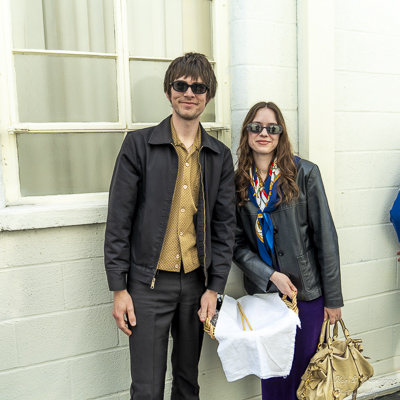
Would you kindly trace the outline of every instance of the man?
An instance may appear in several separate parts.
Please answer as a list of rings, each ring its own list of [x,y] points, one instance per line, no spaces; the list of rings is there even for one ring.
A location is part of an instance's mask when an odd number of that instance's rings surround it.
[[[132,381],[131,388],[131,400],[163,399],[169,334],[170,328],[173,339],[172,364],[173,377],[171,399],[199,400],[198,366],[203,336],[202,322],[215,314],[217,294],[223,292],[230,269],[235,227],[234,171],[231,153],[225,145],[208,135],[198,121],[208,102],[215,96],[217,82],[212,68],[205,56],[195,53],[188,53],[172,62],[165,75],[164,90],[172,106],[172,115],[156,126],[128,133],[117,159],[110,189],[109,207],[105,240],[105,263],[109,287],[114,293],[113,315],[119,328],[129,336]]]

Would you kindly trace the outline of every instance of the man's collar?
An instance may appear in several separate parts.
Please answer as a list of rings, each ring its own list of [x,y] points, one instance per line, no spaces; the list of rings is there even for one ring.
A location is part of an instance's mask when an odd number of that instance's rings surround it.
[[[172,116],[169,116],[160,123],[159,125],[155,126],[153,131],[148,142],[150,144],[168,144],[173,143],[172,136],[171,128],[171,124],[170,120]],[[201,135],[201,147],[206,147],[212,150],[217,153],[220,153],[219,149],[205,130],[200,123]]]
[[[185,149],[186,149],[186,147],[177,134],[173,124],[172,119],[170,124],[172,133],[172,138],[173,142],[176,146],[180,146]],[[193,151],[200,149],[201,145],[201,129],[199,124],[197,131],[196,136],[191,147]]]

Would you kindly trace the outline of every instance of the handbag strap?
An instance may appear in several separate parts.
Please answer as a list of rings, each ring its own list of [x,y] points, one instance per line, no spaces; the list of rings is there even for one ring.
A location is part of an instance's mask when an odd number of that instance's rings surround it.
[[[319,339],[318,348],[318,350],[321,349],[323,342],[324,344],[326,333],[328,321],[324,321],[322,325],[321,331]]]
[[[242,322],[243,330],[243,331],[247,330],[245,328],[245,323],[246,321],[251,331],[253,330],[248,320],[240,303],[241,302],[237,302],[237,303],[239,310]]]

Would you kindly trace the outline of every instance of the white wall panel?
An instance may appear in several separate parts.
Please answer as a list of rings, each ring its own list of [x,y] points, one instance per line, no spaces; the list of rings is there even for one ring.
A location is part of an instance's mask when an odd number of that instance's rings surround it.
[[[398,356],[400,348],[398,303],[400,299],[399,282],[400,267],[395,255],[400,246],[392,225],[389,221],[389,212],[400,187],[400,54],[398,50],[400,45],[400,26],[398,22],[400,3],[396,1],[387,1],[383,4],[376,0],[337,0],[335,4],[335,163],[336,216],[341,250],[343,285],[345,297],[344,318],[355,332],[363,332],[365,354],[372,358],[376,376],[366,385],[372,393],[382,388],[389,390],[400,385],[400,365]]]

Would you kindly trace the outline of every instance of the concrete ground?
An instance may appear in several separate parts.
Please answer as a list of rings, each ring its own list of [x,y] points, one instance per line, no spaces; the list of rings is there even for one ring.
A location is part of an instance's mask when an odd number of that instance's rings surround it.
[[[378,400],[380,399],[383,400],[400,400],[400,391],[380,397],[375,398]]]

